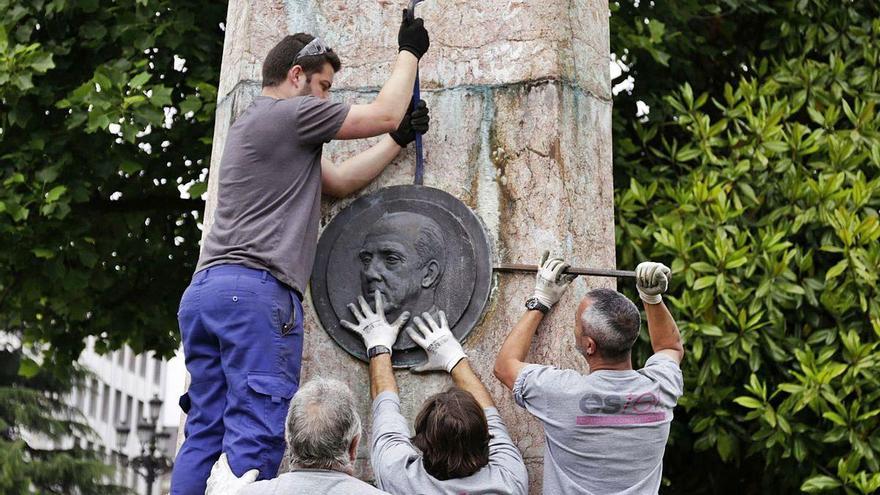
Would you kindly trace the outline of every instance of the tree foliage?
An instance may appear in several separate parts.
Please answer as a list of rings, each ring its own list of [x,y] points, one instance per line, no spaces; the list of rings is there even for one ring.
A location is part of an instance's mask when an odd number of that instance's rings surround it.
[[[83,379],[84,372],[74,369],[62,378],[46,370],[26,378],[18,373],[21,349],[0,349],[0,462],[0,493],[8,495],[24,495],[34,493],[67,495],[72,493],[93,494],[113,494],[130,493],[126,489],[107,482],[114,475],[114,468],[104,463],[95,452],[71,443],[71,437],[92,438],[94,434],[85,423],[81,413],[67,405],[60,398]]]
[[[618,110],[615,120],[619,264],[628,267],[645,258],[670,263],[675,275],[669,299],[690,353],[683,364],[686,388],[668,452],[666,475],[672,492],[687,493],[829,491],[866,494],[880,491],[880,295],[877,288],[880,269],[880,115],[880,8],[873,2],[796,1],[727,1],[717,5],[673,1],[669,9],[627,6],[617,9],[612,50],[620,54],[626,46],[636,86],[631,94],[621,95],[622,108],[639,99],[651,103],[647,121]],[[698,454],[705,467],[695,472],[692,461]]]
[[[224,2],[153,0],[0,0],[0,242],[8,248],[0,251],[0,328],[22,335],[25,343],[46,342],[46,363],[64,366],[78,358],[86,335],[96,335],[98,352],[127,343],[137,352],[147,348],[168,354],[177,348],[175,306],[193,270],[199,234],[197,224],[208,161],[223,39],[221,25],[226,12]]]

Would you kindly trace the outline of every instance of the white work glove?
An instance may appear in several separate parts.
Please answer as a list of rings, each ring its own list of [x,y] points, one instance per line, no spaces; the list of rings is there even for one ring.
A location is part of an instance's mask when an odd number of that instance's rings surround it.
[[[570,265],[565,263],[563,259],[559,257],[549,257],[549,251],[545,250],[541,258],[537,275],[534,297],[543,305],[550,308],[557,303],[576,276],[572,274],[562,274]]]
[[[671,274],[671,270],[663,264],[654,262],[641,262],[636,269],[636,287],[642,301],[648,304],[659,304],[662,300],[661,294],[666,292]]]
[[[241,478],[235,476],[228,463],[227,457],[224,452],[212,467],[210,475],[207,481],[207,485],[205,495],[235,495],[244,487],[256,481],[259,474],[257,469],[250,470],[243,474]]]
[[[438,315],[440,323],[435,322],[429,313],[423,313],[422,318],[416,316],[413,321],[420,331],[416,331],[412,326],[407,327],[406,331],[411,338],[415,342],[426,351],[428,358],[427,362],[413,368],[412,372],[419,372],[439,370],[450,372],[460,360],[467,357],[461,345],[452,333],[450,329],[444,312],[439,310]]]
[[[339,323],[344,327],[356,333],[362,337],[367,351],[376,346],[382,345],[391,350],[397,338],[400,329],[409,317],[409,312],[403,312],[394,323],[390,324],[385,320],[384,305],[380,292],[375,290],[375,312],[370,308],[363,296],[358,296],[360,309],[353,304],[348,304],[348,307],[357,320],[357,325],[343,320]]]

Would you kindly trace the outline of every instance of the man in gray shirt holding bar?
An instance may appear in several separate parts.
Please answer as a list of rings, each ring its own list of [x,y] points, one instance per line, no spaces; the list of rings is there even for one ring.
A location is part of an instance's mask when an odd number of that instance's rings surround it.
[[[546,443],[544,459],[544,494],[657,494],[662,479],[662,460],[675,406],[683,391],[683,381],[679,365],[684,354],[679,331],[661,296],[668,286],[670,270],[660,263],[642,262],[636,270],[638,291],[643,302],[654,353],[642,369],[633,370],[630,352],[639,334],[640,316],[637,307],[620,293],[607,289],[595,289],[587,293],[577,309],[574,330],[575,345],[589,364],[590,374],[583,375],[575,371],[524,362],[536,331],[544,315],[560,298],[574,277],[563,274],[568,266],[561,258],[549,258],[545,251],[537,277],[535,295],[526,302],[527,311],[506,339],[496,358],[495,374],[513,393],[515,401],[543,423]]]
[[[373,308],[360,296],[358,305],[348,305],[358,323],[343,322],[344,326],[363,337],[370,359],[370,371],[373,418],[371,452],[371,462],[378,487],[395,495],[468,494],[526,494],[528,490],[528,476],[521,454],[513,443],[487,390],[471,368],[463,349],[450,330],[444,312],[439,310],[436,322],[428,312],[413,320],[417,330],[411,326],[406,329],[412,339],[427,351],[428,361],[412,371],[449,371],[456,386],[427,399],[415,420],[415,435],[411,437],[408,423],[400,411],[400,401],[391,361],[392,346],[409,313],[404,313],[392,324],[385,321],[383,297],[377,290]]]

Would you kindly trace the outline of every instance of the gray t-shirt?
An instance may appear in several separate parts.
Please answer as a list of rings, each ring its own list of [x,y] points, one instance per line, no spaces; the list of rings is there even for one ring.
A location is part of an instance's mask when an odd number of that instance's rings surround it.
[[[240,495],[374,495],[387,493],[349,475],[338,471],[307,469],[290,471],[273,479],[261,481],[248,485],[237,493]]]
[[[392,392],[383,392],[376,397],[372,405],[373,415],[371,461],[378,487],[395,494],[421,495],[442,494],[488,494],[528,494],[528,476],[521,454],[513,443],[496,409],[492,408],[484,409],[487,419],[489,432],[492,437],[489,443],[489,463],[469,477],[444,480],[437,480],[425,470],[420,451],[411,443],[408,423],[400,412],[400,401],[398,395]]]
[[[531,364],[524,367],[514,384],[513,394],[516,402],[543,423],[546,442],[544,461],[543,493],[604,495],[615,494],[658,494],[662,473],[662,461],[676,402],[683,392],[683,379],[678,363],[663,354],[654,354],[647,362],[645,367],[639,370],[616,371],[602,370],[586,375],[570,370]]]
[[[219,264],[238,264],[268,271],[281,282],[303,293],[308,283],[315,255],[320,212],[322,146],[336,135],[349,111],[348,105],[308,96],[280,100],[260,95],[229,129],[219,172],[219,189],[213,224],[205,239],[196,271]]]

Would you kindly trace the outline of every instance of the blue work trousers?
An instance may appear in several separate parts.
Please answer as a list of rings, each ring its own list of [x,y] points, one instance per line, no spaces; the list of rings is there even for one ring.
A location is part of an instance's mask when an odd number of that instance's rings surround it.
[[[172,475],[171,495],[204,494],[211,468],[222,452],[226,453],[232,470],[238,476],[251,469],[260,469],[260,480],[275,477],[284,451],[285,421],[289,403],[299,385],[303,344],[302,307],[299,295],[267,272],[236,265],[222,265],[198,271],[182,296],[178,316],[186,363],[191,379],[187,393],[181,399],[181,406],[188,415],[185,426],[185,440],[176,458]]]

